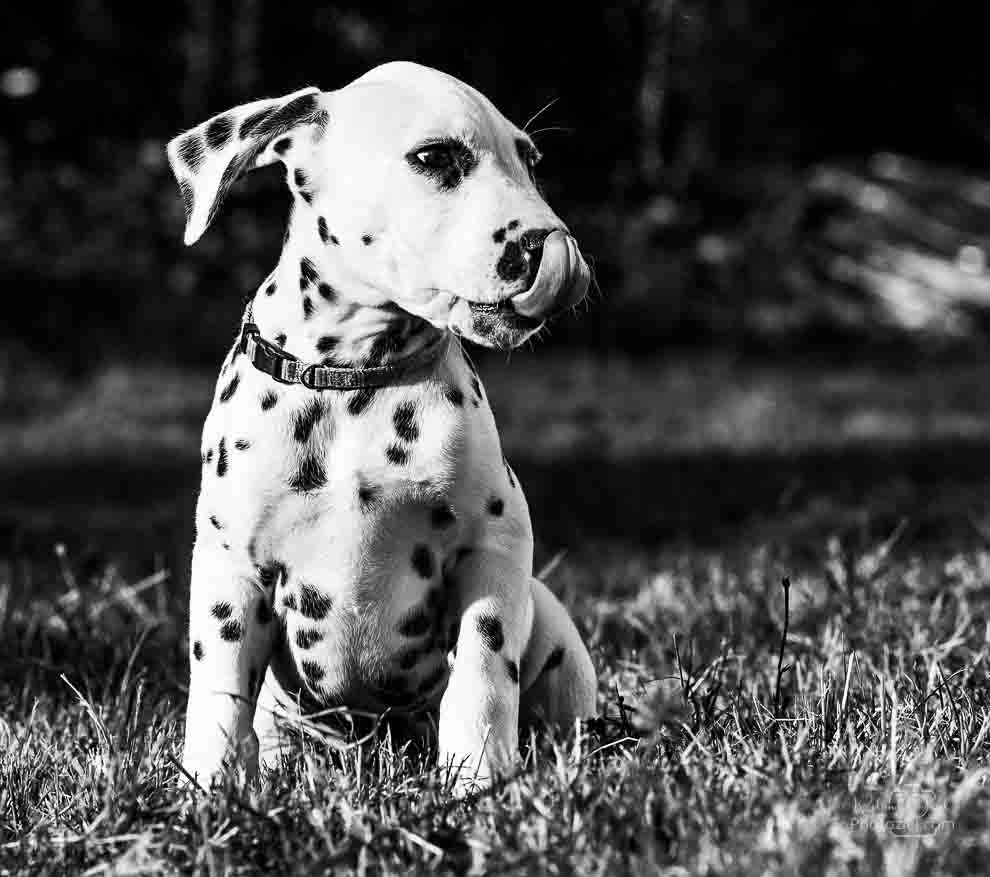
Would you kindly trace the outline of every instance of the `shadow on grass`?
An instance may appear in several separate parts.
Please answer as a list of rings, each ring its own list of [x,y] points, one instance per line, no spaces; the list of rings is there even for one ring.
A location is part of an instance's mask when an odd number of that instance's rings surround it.
[[[883,538],[904,516],[912,523],[915,540],[973,541],[972,519],[980,517],[990,495],[990,441],[923,441],[909,445],[879,444],[787,454],[751,453],[666,454],[623,462],[580,456],[548,464],[517,457],[512,462],[525,488],[541,551],[575,550],[596,542],[650,549],[672,539],[712,548],[741,540],[768,539],[800,543],[836,532]],[[195,458],[132,458],[122,461],[90,461],[75,465],[22,467],[0,472],[0,494],[7,500],[0,512],[0,558],[26,558],[43,565],[58,541],[64,543],[83,574],[112,558],[124,572],[142,576],[154,565],[172,569],[176,584],[185,586],[200,465]]]

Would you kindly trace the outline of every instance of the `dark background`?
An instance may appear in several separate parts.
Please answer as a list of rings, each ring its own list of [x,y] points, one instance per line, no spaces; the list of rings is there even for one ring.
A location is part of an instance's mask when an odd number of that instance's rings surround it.
[[[962,292],[930,306],[920,325],[898,313],[875,286],[905,273],[863,246],[873,240],[934,259],[957,277],[960,247],[988,244],[990,195],[966,200],[967,175],[986,171],[990,132],[982,35],[965,18],[930,0],[801,5],[755,0],[648,0],[602,4],[417,2],[403,5],[199,0],[164,5],[100,2],[42,4],[7,2],[0,45],[2,132],[0,136],[0,270],[6,301],[0,333],[6,345],[74,372],[139,355],[195,364],[216,363],[242,303],[275,261],[287,199],[273,170],[242,182],[217,226],[191,251],[181,247],[181,203],[162,151],[171,135],[233,105],[314,84],[332,90],[387,59],[411,59],[443,69],[476,86],[519,124],[555,100],[533,125],[546,157],[540,173],[551,200],[595,259],[603,297],[589,318],[558,323],[550,344],[643,351],[702,344],[752,350],[922,343],[926,349],[982,339],[982,303],[971,272],[961,274]],[[906,200],[914,215],[861,195],[871,183]],[[931,281],[914,278],[900,298],[929,297]],[[836,251],[850,255],[861,275],[833,269]],[[831,167],[853,176],[847,187],[819,175]],[[927,227],[931,215],[949,224],[950,235]]]

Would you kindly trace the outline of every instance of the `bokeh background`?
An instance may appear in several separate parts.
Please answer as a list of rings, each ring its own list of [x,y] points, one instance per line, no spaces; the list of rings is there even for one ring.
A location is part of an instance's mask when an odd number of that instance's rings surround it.
[[[331,90],[383,61],[406,58],[441,68],[478,87],[520,124],[544,109],[531,126],[545,154],[540,176],[550,199],[594,259],[600,291],[582,315],[560,320],[536,350],[480,357],[509,453],[527,484],[543,554],[676,540],[795,539],[796,531],[884,533],[905,518],[924,536],[973,538],[981,522],[990,431],[986,352],[990,293],[990,120],[981,32],[934,0],[798,5],[760,0],[620,0],[606,4],[329,3],[202,0],[158,5],[90,1],[48,5],[10,0],[0,41],[0,281],[0,557],[10,580],[28,586],[67,557],[84,575],[117,563],[136,572],[162,567],[183,583],[197,478],[198,429],[209,403],[213,377],[248,295],[276,261],[288,199],[276,171],[263,171],[240,183],[219,221],[194,249],[181,246],[181,204],[162,147],[178,131],[241,102],[314,84]]]

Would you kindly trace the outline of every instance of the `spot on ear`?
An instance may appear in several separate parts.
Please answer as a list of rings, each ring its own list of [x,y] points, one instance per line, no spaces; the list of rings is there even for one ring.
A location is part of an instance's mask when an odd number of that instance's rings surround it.
[[[367,246],[373,242],[373,236],[369,234],[364,234],[361,238],[363,244]]]
[[[501,621],[493,615],[489,614],[481,614],[476,621],[477,629],[483,641],[487,648],[494,652],[498,652],[504,646],[504,635]]]
[[[255,112],[247,117],[242,121],[238,130],[238,135],[241,139],[247,137],[253,133],[255,129],[273,113],[275,107],[268,107]]]
[[[281,156],[291,148],[292,142],[290,137],[284,137],[275,142],[273,148],[276,153]]]
[[[278,395],[273,391],[268,391],[261,397],[260,406],[263,411],[268,411],[276,405],[278,401]]]
[[[200,167],[205,156],[205,150],[202,138],[198,133],[193,133],[186,136],[179,145],[177,152],[179,157],[191,171],[196,172]]]
[[[504,501],[498,497],[492,497],[489,502],[487,508],[490,514],[496,517],[502,516],[504,509]]]
[[[186,221],[192,216],[194,204],[194,192],[192,187],[188,181],[183,180],[179,182],[179,188],[183,203],[183,207]]]
[[[206,137],[207,143],[211,149],[216,150],[222,149],[230,140],[233,132],[234,122],[229,116],[219,116],[211,121],[208,125],[206,131]]]

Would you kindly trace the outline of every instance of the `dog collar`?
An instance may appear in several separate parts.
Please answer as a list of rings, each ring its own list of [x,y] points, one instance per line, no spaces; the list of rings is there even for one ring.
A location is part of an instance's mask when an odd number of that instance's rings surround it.
[[[300,384],[312,390],[349,390],[384,387],[398,381],[412,373],[432,365],[443,355],[449,342],[449,336],[445,332],[421,350],[383,366],[363,368],[331,367],[303,362],[261,336],[258,326],[250,321],[251,313],[249,308],[242,326],[239,347],[256,369],[285,384]]]

